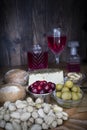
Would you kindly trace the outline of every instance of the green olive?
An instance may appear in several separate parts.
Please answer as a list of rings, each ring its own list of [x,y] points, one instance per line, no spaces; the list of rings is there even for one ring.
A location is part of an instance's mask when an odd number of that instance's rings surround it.
[[[82,94],[83,93],[79,92],[77,94],[80,100],[82,98]]]
[[[56,84],[56,91],[60,91],[63,87],[63,84]]]
[[[68,80],[65,82],[65,86],[69,88],[72,88],[73,86],[73,82],[70,80]]]
[[[81,92],[80,86],[77,86],[78,90],[78,92]]]
[[[63,100],[70,100],[72,96],[70,91],[66,91],[68,92],[63,92],[61,96]]]
[[[78,87],[77,86],[73,86],[71,89],[71,91],[76,92],[78,92]]]
[[[72,100],[79,100],[79,97],[77,93],[76,92],[72,92]]]
[[[59,98],[61,98],[61,92],[56,92],[56,96]]]
[[[62,89],[62,92],[66,92],[69,91],[69,88],[68,88],[64,86]]]

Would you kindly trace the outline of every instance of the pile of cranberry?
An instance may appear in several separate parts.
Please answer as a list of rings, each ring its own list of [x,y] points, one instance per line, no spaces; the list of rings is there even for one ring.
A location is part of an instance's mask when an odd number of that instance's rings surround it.
[[[54,91],[56,86],[55,83],[51,82],[48,82],[44,80],[45,81],[37,81],[30,85],[28,88],[29,91],[36,94],[43,94],[50,93]]]

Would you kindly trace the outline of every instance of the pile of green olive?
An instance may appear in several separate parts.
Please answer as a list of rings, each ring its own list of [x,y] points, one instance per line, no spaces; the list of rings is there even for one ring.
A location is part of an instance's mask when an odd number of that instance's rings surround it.
[[[73,81],[69,80],[67,81],[63,84],[56,84],[56,95],[57,97],[62,99],[65,100],[78,100],[82,98],[82,93],[81,89],[79,85],[73,83]]]

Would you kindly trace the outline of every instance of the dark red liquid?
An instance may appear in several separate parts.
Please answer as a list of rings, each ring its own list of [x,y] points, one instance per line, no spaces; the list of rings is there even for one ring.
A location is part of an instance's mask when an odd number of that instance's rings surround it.
[[[39,69],[43,69],[48,67],[48,52],[44,52],[35,54],[35,53],[28,52],[27,56],[28,54],[28,67],[30,70]]]
[[[73,63],[69,63],[68,62],[67,67],[68,72],[80,72],[80,64],[79,63],[75,63],[71,64]]]
[[[47,38],[48,42],[48,46],[53,52],[58,53],[62,52],[62,51],[64,48],[66,44],[66,36],[56,37],[52,36],[48,36]]]

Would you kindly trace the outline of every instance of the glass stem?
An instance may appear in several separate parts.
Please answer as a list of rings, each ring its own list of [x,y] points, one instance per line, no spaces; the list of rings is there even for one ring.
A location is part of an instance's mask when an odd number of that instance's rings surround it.
[[[59,55],[54,54],[56,55],[55,56],[56,64],[59,64]]]

